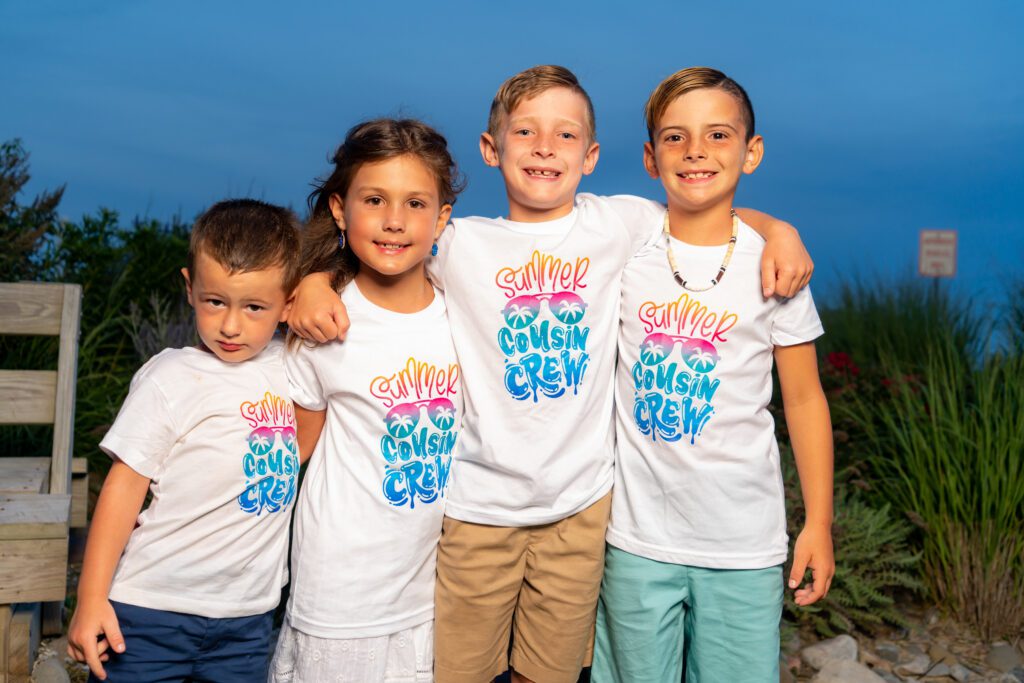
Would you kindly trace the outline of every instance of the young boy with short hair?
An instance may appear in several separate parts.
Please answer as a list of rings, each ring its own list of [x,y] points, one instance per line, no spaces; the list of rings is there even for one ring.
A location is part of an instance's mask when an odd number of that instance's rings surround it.
[[[666,78],[651,95],[645,108],[649,135],[643,160],[651,177],[660,178],[667,194],[668,211],[658,218],[664,234],[628,262],[623,275],[616,386],[616,462],[614,495],[599,610],[593,678],[603,683],[679,681],[684,668],[687,683],[778,681],[779,635],[787,541],[783,486],[770,403],[773,359],[778,372],[808,519],[797,541],[789,581],[798,605],[809,605],[825,594],[834,571],[832,543],[832,442],[828,407],[819,381],[813,340],[823,332],[808,288],[788,300],[762,298],[757,277],[765,241],[737,217],[731,204],[741,175],[755,171],[764,151],[748,96],[736,82],[714,69],[691,67]],[[800,587],[807,566],[813,570],[813,585]]]
[[[298,280],[299,230],[291,211],[254,200],[231,200],[214,205],[197,219],[191,235],[187,267],[182,270],[200,341],[198,347],[163,350],[137,372],[116,421],[99,446],[114,459],[93,517],[78,589],[78,606],[69,629],[69,655],[88,663],[94,679],[132,682],[156,680],[252,681],[266,680],[273,612],[287,578],[288,529],[300,462],[296,447],[294,414],[283,364],[283,344],[273,338],[290,305],[291,293]],[[139,514],[148,491],[153,495],[149,507]]]
[[[651,221],[664,211],[659,204],[634,197],[600,197],[575,193],[582,176],[593,172],[599,156],[591,101],[573,74],[561,66],[536,66],[510,78],[498,90],[480,146],[485,163],[502,171],[509,203],[507,218],[457,218],[442,235],[428,271],[444,292],[463,379],[465,410],[439,551],[435,612],[435,679],[440,683],[481,683],[512,669],[514,682],[574,683],[587,660],[602,570],[613,473],[613,390],[620,279],[626,261],[652,237]],[[323,341],[335,336],[344,313],[322,278],[290,322],[300,333]],[[798,238],[784,246],[803,254]]]

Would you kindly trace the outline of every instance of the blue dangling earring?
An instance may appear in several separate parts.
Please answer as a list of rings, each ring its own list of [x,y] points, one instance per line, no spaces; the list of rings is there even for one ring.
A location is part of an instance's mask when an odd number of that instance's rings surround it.
[[[435,241],[432,245],[431,250],[431,256],[437,256],[438,252],[438,247],[436,242]]]
[[[344,250],[346,245],[346,238],[344,230],[340,230],[339,235],[338,242],[340,250]]]

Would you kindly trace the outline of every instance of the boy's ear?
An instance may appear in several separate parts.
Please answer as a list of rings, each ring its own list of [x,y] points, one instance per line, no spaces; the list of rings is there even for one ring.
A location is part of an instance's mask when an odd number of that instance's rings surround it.
[[[284,323],[287,321],[288,315],[291,309],[295,296],[294,291],[288,297],[279,319],[279,323]]]
[[[600,146],[598,142],[593,141],[588,149],[584,158],[583,171],[584,176],[592,173],[595,168],[598,161]]]
[[[497,167],[500,163],[500,154],[495,139],[487,132],[483,132],[480,137],[480,151],[485,164],[492,167]]]
[[[452,211],[452,204],[444,204],[442,207],[437,220],[434,233],[434,242],[439,238],[449,221]]]
[[[185,281],[187,297],[189,304],[194,307],[194,303],[193,299],[192,290],[189,271],[187,267],[183,267],[180,271]]]
[[[340,229],[344,230],[344,206],[343,201],[337,193],[332,193],[329,198],[329,207],[336,223]]]
[[[759,135],[755,135],[747,144],[747,150],[742,169],[745,174],[752,174],[762,161],[764,152],[763,137]]]
[[[645,168],[652,179],[658,179],[660,175],[657,166],[653,145],[649,142],[644,142],[643,163]]]

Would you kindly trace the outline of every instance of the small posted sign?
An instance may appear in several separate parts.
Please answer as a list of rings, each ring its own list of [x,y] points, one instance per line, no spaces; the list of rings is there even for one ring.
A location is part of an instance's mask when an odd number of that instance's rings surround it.
[[[942,277],[952,278],[956,275],[957,255],[957,231],[949,229],[924,229],[920,231],[918,268],[920,276],[937,278]]]

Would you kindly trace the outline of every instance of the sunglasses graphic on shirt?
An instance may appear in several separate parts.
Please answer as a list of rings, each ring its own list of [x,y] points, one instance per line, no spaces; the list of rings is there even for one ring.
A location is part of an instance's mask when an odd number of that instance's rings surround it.
[[[400,404],[395,405],[386,415],[385,420],[387,431],[393,438],[403,438],[409,436],[414,430],[419,422],[421,411],[425,408],[430,421],[440,430],[449,430],[455,423],[455,406],[448,398],[435,398]]]
[[[290,453],[295,454],[297,449],[296,433],[294,427],[260,427],[250,433],[248,441],[251,452],[256,455],[265,455],[271,451],[277,439],[277,434],[280,434],[280,440],[283,445]]]
[[[549,309],[556,319],[565,324],[574,324],[579,322],[584,316],[587,305],[581,297],[571,292],[560,292],[523,295],[514,298],[507,303],[502,312],[507,324],[514,329],[522,329],[528,326],[540,315],[541,301],[547,301]]]
[[[688,367],[698,372],[706,373],[713,369],[717,364],[719,357],[714,346],[705,340],[673,335],[662,333],[653,333],[648,336],[641,345],[640,360],[646,366],[656,365],[666,360],[673,351],[677,343],[681,344],[681,356]]]

